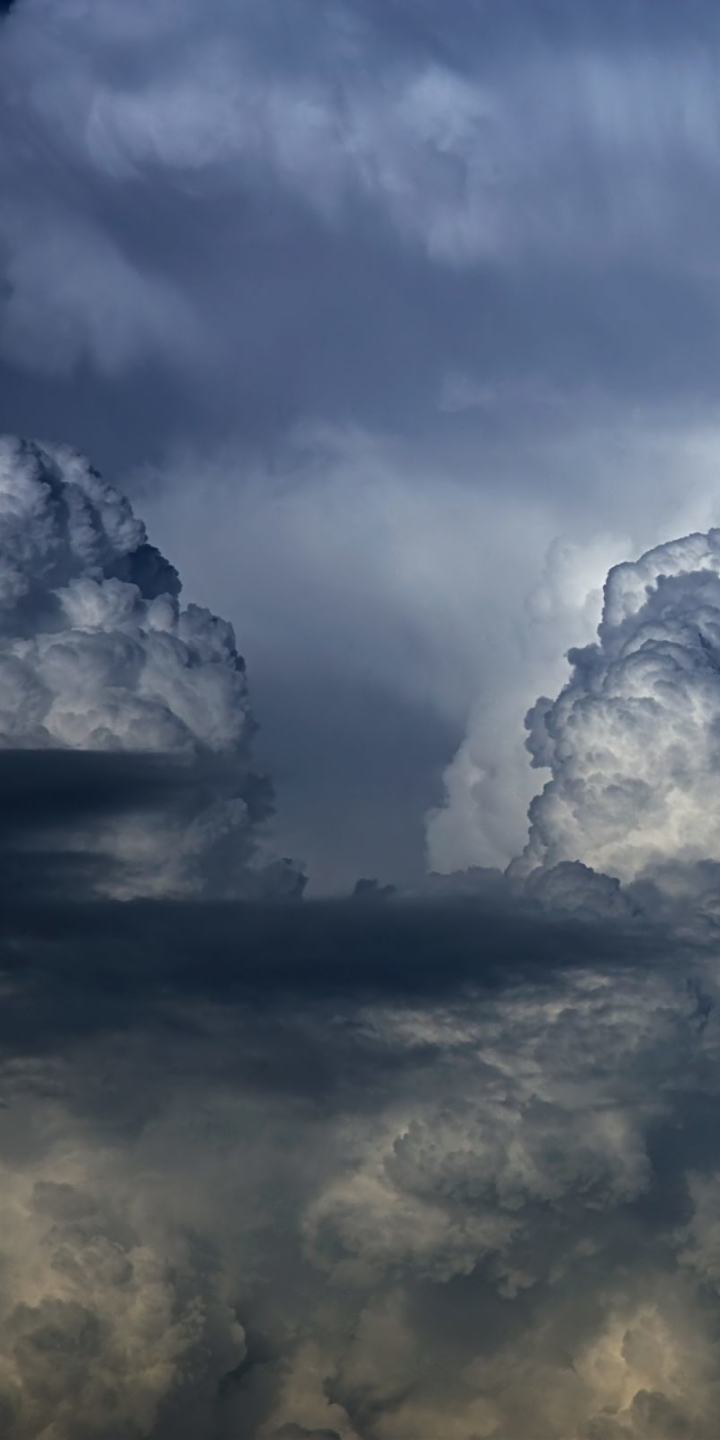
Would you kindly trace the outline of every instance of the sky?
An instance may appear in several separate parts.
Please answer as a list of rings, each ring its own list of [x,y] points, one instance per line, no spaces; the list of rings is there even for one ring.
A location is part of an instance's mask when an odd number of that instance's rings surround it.
[[[532,784],[523,747],[522,717],[540,691],[561,684],[565,649],[592,636],[608,564],[713,521],[716,446],[717,19],[712,5],[557,3],[269,3],[22,0],[5,18],[2,46],[2,310],[0,428],[77,447],[136,502],[157,543],[174,557],[191,598],[229,616],[248,655],[264,761],[276,776],[283,846],[306,861],[318,893],[342,891],[370,867],[414,884],[426,869],[506,863],[522,844]],[[483,804],[467,801],[468,777],[479,772]]]
[[[720,1393],[720,1191],[717,937],[720,912],[720,283],[720,16],[705,0],[8,0],[0,6],[0,1330],[0,1431],[16,1440],[712,1440]]]

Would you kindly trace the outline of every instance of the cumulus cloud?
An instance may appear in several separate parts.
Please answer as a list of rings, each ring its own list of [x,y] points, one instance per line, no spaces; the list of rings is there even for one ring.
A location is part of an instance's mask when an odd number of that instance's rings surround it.
[[[178,573],[151,543],[129,504],[84,461],[70,450],[5,439],[0,450],[0,742],[8,749],[58,747],[99,752],[148,752],[192,764],[215,757],[226,769],[214,777],[216,794],[193,809],[107,826],[99,819],[94,839],[122,861],[123,877],[117,880],[132,893],[207,887],[237,893],[244,884],[262,884],[261,865],[254,868],[260,824],[271,808],[271,791],[251,769],[252,721],[244,663],[237,650],[231,625],[194,604],[182,608]]]
[[[720,832],[717,825],[718,787],[717,729],[720,700],[720,532],[713,530],[657,546],[636,561],[617,565],[608,573],[597,643],[570,651],[571,677],[556,699],[540,698],[527,717],[528,747],[535,767],[550,769],[552,777],[530,807],[530,836],[521,867],[525,870],[574,859],[627,881],[668,863],[680,867],[720,858]]]
[[[515,652],[510,664],[505,664],[496,684],[490,686],[487,664],[480,682],[481,694],[470,710],[466,734],[443,776],[443,802],[428,815],[427,832],[429,862],[433,868],[450,871],[469,865],[507,864],[520,843],[533,790],[519,715],[527,706],[525,698],[532,676],[543,672],[561,684],[563,666],[559,652],[573,637],[592,636],[601,605],[601,583],[609,563],[623,554],[626,545],[619,536],[596,534],[583,543],[556,536],[545,541],[544,553],[536,553],[527,572],[526,586],[505,604],[513,610],[514,630],[523,636],[519,643],[510,633],[506,639]]]

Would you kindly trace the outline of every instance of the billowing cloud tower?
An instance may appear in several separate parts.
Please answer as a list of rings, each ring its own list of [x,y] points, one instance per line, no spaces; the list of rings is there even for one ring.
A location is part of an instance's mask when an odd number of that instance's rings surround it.
[[[720,529],[658,545],[635,562],[617,565],[608,573],[597,643],[569,652],[572,676],[556,699],[540,698],[526,717],[533,765],[550,769],[552,777],[530,806],[530,837],[522,859],[514,865],[521,873],[575,859],[627,881],[664,864],[689,865],[701,860],[720,861]]]
[[[293,867],[271,863],[264,851],[263,824],[271,808],[269,787],[251,771],[251,740],[255,726],[250,709],[244,662],[237,651],[232,625],[196,605],[181,606],[179,574],[149,541],[129,503],[80,456],[62,447],[0,439],[0,747],[59,747],[107,752],[149,752],[175,765],[180,780],[176,800],[159,809],[75,833],[78,847],[99,847],[114,858],[112,887],[116,893],[250,895],[298,884]]]

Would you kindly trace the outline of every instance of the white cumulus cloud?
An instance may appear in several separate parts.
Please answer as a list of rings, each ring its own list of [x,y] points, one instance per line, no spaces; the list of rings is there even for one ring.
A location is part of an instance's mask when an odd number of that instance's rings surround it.
[[[255,726],[250,708],[245,667],[230,624],[198,605],[181,606],[178,573],[149,541],[130,505],[77,454],[65,449],[7,439],[0,445],[0,743],[6,747],[67,747],[84,750],[153,752],[187,763],[214,756],[224,769],[215,793],[192,811],[114,822],[100,838],[123,863],[122,882],[132,893],[211,890],[237,894],[284,873],[257,866],[259,823],[269,808],[269,796],[251,772],[251,741]]]
[[[720,531],[712,530],[659,545],[635,562],[616,565],[608,575],[597,642],[569,652],[573,673],[555,700],[541,697],[528,714],[528,744],[535,766],[550,768],[551,778],[530,808],[530,837],[521,867],[529,869],[575,859],[628,881],[652,866],[671,861],[673,865],[720,859]]]

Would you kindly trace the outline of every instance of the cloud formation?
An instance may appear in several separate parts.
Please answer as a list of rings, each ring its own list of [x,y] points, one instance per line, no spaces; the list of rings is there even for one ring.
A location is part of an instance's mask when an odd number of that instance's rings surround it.
[[[492,870],[467,875],[462,895],[440,877],[421,901],[378,895],[294,906],[241,903],[247,870],[228,896],[207,803],[196,814],[210,881],[192,895],[193,851],[167,854],[169,833],[187,829],[187,787],[226,798],[226,766],[249,779],[251,722],[245,678],[229,627],[206,611],[180,607],[178,578],[123,500],[77,457],[50,447],[6,442],[0,585],[1,656],[8,671],[0,780],[0,986],[0,1234],[0,1413],[9,1440],[336,1440],[415,1440],[418,1434],[477,1440],[712,1440],[720,1385],[717,1213],[720,1159],[713,1116],[720,1084],[714,939],[693,931],[671,896],[657,924],[640,891],[575,860],[535,867],[526,888]],[[610,573],[599,645],[575,659],[576,670],[650,676],[664,702],[713,732],[708,657],[720,584],[720,549],[713,533],[674,543]],[[164,864],[133,888],[83,868],[90,838],[110,834],[126,872],[132,844]],[[239,846],[231,829],[221,836],[234,858],[252,856],[257,822],[244,810]],[[628,700],[615,726],[633,745],[633,707]],[[668,655],[687,688],[665,678]]]
[[[0,1410],[8,1439],[106,1440],[392,1440],[421,1433],[561,1440],[646,1434],[710,1437],[717,1395],[715,1260],[717,1000],[713,953],[614,905],[578,905],[582,883],[560,884],[560,895],[516,897],[498,875],[479,876],[464,896],[419,901],[317,902],[291,907],[177,899],[113,900],[76,884],[52,894],[30,866],[25,891],[10,883],[0,911],[0,1150],[3,1253],[0,1292]],[[94,802],[88,784],[104,754],[50,748],[39,757],[40,775],[14,751],[0,768],[7,849],[36,829],[38,841],[93,803],[117,816],[121,771]]]
[[[43,940],[37,911],[5,910],[0,945],[8,1011],[0,1035],[0,1206],[6,1243],[0,1319],[0,1385],[7,1435],[22,1440],[49,1424],[53,1439],[242,1440],[393,1440],[425,1434],[531,1440],[710,1439],[718,1394],[716,1212],[717,983],[710,951],[683,958],[673,937],[618,920],[557,921],[499,899],[367,907],[305,902],[289,925],[282,910],[174,902],[67,904]]]
[[[550,868],[562,861],[576,860],[626,880],[669,863],[679,867],[720,859],[718,731],[720,716],[720,531],[710,530],[658,546],[635,561],[615,566],[608,575],[597,643],[570,651],[571,678],[555,700],[541,697],[527,716],[528,744],[534,766],[550,769],[552,777],[530,807],[530,837],[521,868],[528,871],[538,864]]]
[[[68,450],[9,446],[0,493],[0,1349],[0,1430],[11,1440],[685,1440],[716,1440],[720,1377],[716,755],[717,567],[712,533],[612,573],[599,643],[591,642],[607,567],[669,535],[712,525],[716,488],[717,12],[703,0],[492,5],[303,1],[292,7],[241,0],[19,0],[2,23],[0,94],[2,401],[9,425],[71,437],[116,473],[151,457],[149,514],[193,593],[240,621],[284,747],[305,787],[294,828],[313,822],[341,876],[356,862],[346,824],[368,836],[359,873],[393,879],[399,798],[416,788],[418,814],[480,695],[432,832],[433,864],[501,865],[520,847],[529,783],[521,717],[537,693],[530,741],[553,778],[533,812],[527,883],[486,870],[430,883],[431,901],[404,902],[366,884],[347,902],[289,907],[238,902],[296,879],[263,863],[268,791],[255,779],[246,680],[226,623],[180,600],[178,579],[124,502]],[[561,653],[580,644],[567,691]]]
[[[159,1241],[142,1200],[125,1193],[113,1152],[73,1150],[59,1143],[27,1165],[3,1164],[5,1250],[2,1297],[0,1406],[4,1433],[20,1440],[46,1434],[61,1440],[93,1435],[117,1439],[156,1434],[160,1412],[172,1392],[177,1435],[186,1434],[184,1381],[193,1374],[189,1399],[197,1436],[220,1377],[245,1359],[244,1334],[217,1285],[206,1273],[187,1294],[188,1255],[180,1242],[173,1254],[167,1233]]]
[[[592,553],[599,527],[617,540],[577,601],[581,611],[610,561],[711,521],[718,414],[711,378],[717,367],[715,79],[718,16],[709,4],[572,5],[480,6],[473,2],[377,5],[373,0],[285,7],[213,0],[101,0],[93,7],[56,0],[22,0],[4,21],[0,63],[0,270],[0,426],[67,438],[131,487],[130,468],[151,460],[165,476],[152,527],[167,553],[185,556],[176,546],[179,449],[195,457],[183,482],[201,499],[199,527],[179,538],[198,561],[197,596],[236,622],[246,645],[249,605],[265,635],[253,694],[292,802],[284,845],[293,850],[300,808],[318,817],[313,847],[329,884],[345,885],[368,867],[369,836],[383,829],[388,854],[406,874],[422,865],[422,813],[439,798],[437,778],[463,736],[473,693],[472,737],[447,780],[451,803],[432,830],[432,864],[504,863],[521,843],[527,795],[519,713],[560,684],[556,659],[571,641],[560,610],[548,616],[547,666],[522,606],[558,536]],[[215,515],[231,484],[241,518],[252,476],[283,477],[290,528],[305,515],[310,530],[325,507],[293,439],[331,428],[394,453],[380,485],[357,465],[348,506],[342,454],[327,473],[334,523],[326,528],[326,553],[350,556],[359,589],[351,614],[362,643],[341,646],[339,684],[330,617],[347,613],[345,565],[318,564],[311,546],[291,552],[266,514],[241,553],[230,533],[227,582],[215,562],[224,543]],[[283,649],[318,657],[326,738],[313,728],[299,760],[296,684]],[[431,573],[399,588],[391,572],[378,590],[376,533],[387,516]],[[457,625],[449,665],[440,645],[422,654],[415,633],[453,608],[493,611],[487,623]],[[408,701],[403,682],[412,645],[425,690]],[[397,729],[417,735],[393,784]],[[379,717],[371,740],[356,734],[354,718],[364,706]],[[292,619],[289,647],[272,630],[277,608]],[[517,677],[532,654],[539,669],[522,692]],[[340,790],[349,752],[366,756]],[[457,493],[477,509],[457,520]],[[295,599],[318,592],[317,614]],[[259,579],[244,580],[250,548]],[[472,587],[464,574],[472,538]]]
[[[225,767],[214,772],[212,797],[185,809],[95,830],[95,842],[114,853],[124,869],[117,882],[131,893],[193,889],[240,894],[244,885],[263,884],[256,862],[262,822],[271,810],[271,791],[251,769],[252,721],[244,663],[237,651],[232,626],[199,606],[181,607],[178,573],[151,543],[129,505],[85,460],[67,449],[5,439],[0,450],[0,742],[7,748],[59,747],[104,752],[142,752],[175,759],[187,767],[214,757]]]

